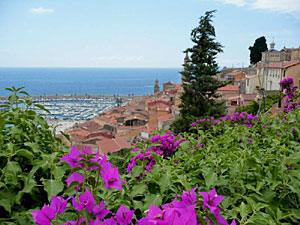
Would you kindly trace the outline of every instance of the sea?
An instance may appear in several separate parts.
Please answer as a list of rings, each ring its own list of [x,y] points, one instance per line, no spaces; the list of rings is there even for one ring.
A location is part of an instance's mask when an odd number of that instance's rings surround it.
[[[97,95],[147,95],[152,94],[156,78],[159,80],[160,87],[162,90],[162,84],[169,81],[175,83],[179,83],[181,78],[180,72],[181,68],[0,68],[0,96],[6,96],[11,93],[3,89],[9,87],[25,87],[25,90],[31,95],[60,95],[64,94]]]

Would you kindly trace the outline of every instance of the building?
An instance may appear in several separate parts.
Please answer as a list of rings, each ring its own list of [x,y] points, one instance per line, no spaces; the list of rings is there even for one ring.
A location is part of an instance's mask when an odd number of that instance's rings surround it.
[[[159,82],[158,79],[155,80],[154,93],[158,93],[160,90],[159,86]]]
[[[300,61],[296,61],[298,62],[294,62],[286,63],[283,68],[283,73],[282,79],[284,79],[288,77],[293,78],[295,86],[300,87]]]
[[[277,50],[273,47],[275,47],[275,43],[273,41],[270,45],[270,49],[265,51],[266,52],[262,52],[262,58],[261,63],[269,63],[276,62],[291,61],[292,49],[288,48],[284,48],[280,51]]]
[[[291,50],[291,61],[300,61],[300,45],[299,47],[294,49],[293,47]]]
[[[189,56],[187,51],[184,59],[184,66],[188,65],[191,61],[189,57]],[[183,83],[184,81],[185,77],[182,73],[181,75],[181,79]]]
[[[169,81],[165,83],[163,83],[163,91],[165,92],[173,89],[176,88],[176,85],[174,84],[170,81]]]
[[[246,75],[246,78],[244,80],[244,85],[241,85],[241,88],[244,88],[241,90],[241,94],[252,94],[257,93],[260,88],[262,85],[262,79],[263,79],[262,75],[258,75],[252,76]]]

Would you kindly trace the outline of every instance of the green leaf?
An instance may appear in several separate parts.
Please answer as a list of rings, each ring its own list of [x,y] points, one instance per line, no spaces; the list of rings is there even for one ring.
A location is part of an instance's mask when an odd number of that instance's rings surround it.
[[[1,190],[0,193],[0,206],[4,206],[3,207],[6,211],[11,212],[11,209],[14,204],[14,199],[15,201],[14,197],[16,193],[11,190]]]
[[[42,105],[40,104],[34,104],[34,106],[48,113],[49,114],[51,114],[51,112]]]
[[[133,200],[133,208],[136,209],[143,209],[143,205],[142,201]]]
[[[244,203],[243,201],[240,206],[240,214],[243,220],[244,218],[245,220],[245,216],[246,217],[248,213],[247,212],[247,208],[245,204]]]
[[[56,166],[53,171],[53,176],[54,174],[55,179],[61,179],[64,175],[66,171],[63,167],[60,167]]]
[[[4,89],[9,91],[12,92],[13,92],[13,89],[9,88],[4,88]]]
[[[30,193],[32,190],[36,185],[36,181],[33,179],[26,177],[25,177],[24,181],[25,185],[24,188],[20,191],[18,193],[15,200],[17,204],[21,204],[20,200],[24,193]]]
[[[0,206],[4,206],[3,207],[6,211],[11,212],[11,208],[13,204],[12,203],[10,200],[6,199],[1,199],[0,204]]]
[[[135,196],[144,194],[146,190],[146,185],[142,183],[136,185],[134,185],[131,192],[132,196],[135,197]]]
[[[64,186],[62,181],[60,180],[46,180],[46,179],[42,181],[44,185],[44,189],[48,194],[48,198],[52,197],[50,196],[55,196],[62,191],[63,191]]]
[[[151,204],[156,206],[160,206],[162,202],[162,199],[160,195],[151,194],[146,196],[144,206],[144,210],[145,210],[149,209],[150,205]]]
[[[26,94],[24,95],[31,96],[25,91],[20,91],[19,93]]]
[[[216,182],[218,178],[216,174],[211,170],[210,170],[206,172],[205,171],[203,175],[204,175],[206,185],[208,189],[210,189],[214,187]]]
[[[162,176],[159,181],[160,189],[161,189],[161,193],[165,192],[166,188],[170,185],[171,181],[170,182],[171,177],[169,173],[167,173],[163,175]]]
[[[28,147],[30,147],[33,152],[38,153],[40,150],[40,145],[39,147],[38,143],[32,142],[25,142],[24,145]]]
[[[14,161],[12,162],[7,162],[6,166],[4,170],[5,170],[5,181],[7,184],[18,185],[18,181],[17,176],[20,172],[22,172],[21,168],[18,162],[14,162]]]
[[[16,153],[16,155],[20,155],[25,157],[31,161],[32,164],[33,162],[34,155],[30,152],[28,150],[22,149],[20,151],[19,149]]]
[[[132,173],[131,173],[133,177],[138,177],[143,171],[143,167],[141,166],[136,166],[132,168]]]

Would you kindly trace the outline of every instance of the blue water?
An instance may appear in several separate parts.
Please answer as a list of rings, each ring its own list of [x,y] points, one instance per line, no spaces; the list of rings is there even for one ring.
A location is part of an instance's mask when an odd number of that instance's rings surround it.
[[[180,76],[179,71],[182,69],[166,68],[82,68],[0,68],[0,96],[5,96],[9,95],[9,92],[4,90],[4,88],[13,86],[18,87],[24,86],[26,91],[31,95],[41,95],[70,94],[94,94],[115,95],[113,94],[126,95],[130,94],[139,95],[145,95],[152,94],[155,81],[158,77],[162,89],[162,83],[170,81],[174,83],[180,83]]]

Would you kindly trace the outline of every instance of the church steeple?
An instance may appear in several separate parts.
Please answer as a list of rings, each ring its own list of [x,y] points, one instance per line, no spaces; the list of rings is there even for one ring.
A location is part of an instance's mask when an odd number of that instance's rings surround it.
[[[154,93],[156,93],[160,91],[159,84],[159,82],[157,78],[156,77],[154,89]]]
[[[270,50],[274,50],[275,45],[274,38],[273,38],[272,42],[270,44]]]
[[[184,59],[184,66],[183,64],[184,67],[190,63],[191,62],[187,51]],[[182,73],[181,77],[181,81],[184,82],[185,77]]]
[[[186,52],[186,55],[184,59],[184,63],[185,65],[189,63],[190,61],[190,59],[188,55],[188,52]]]

